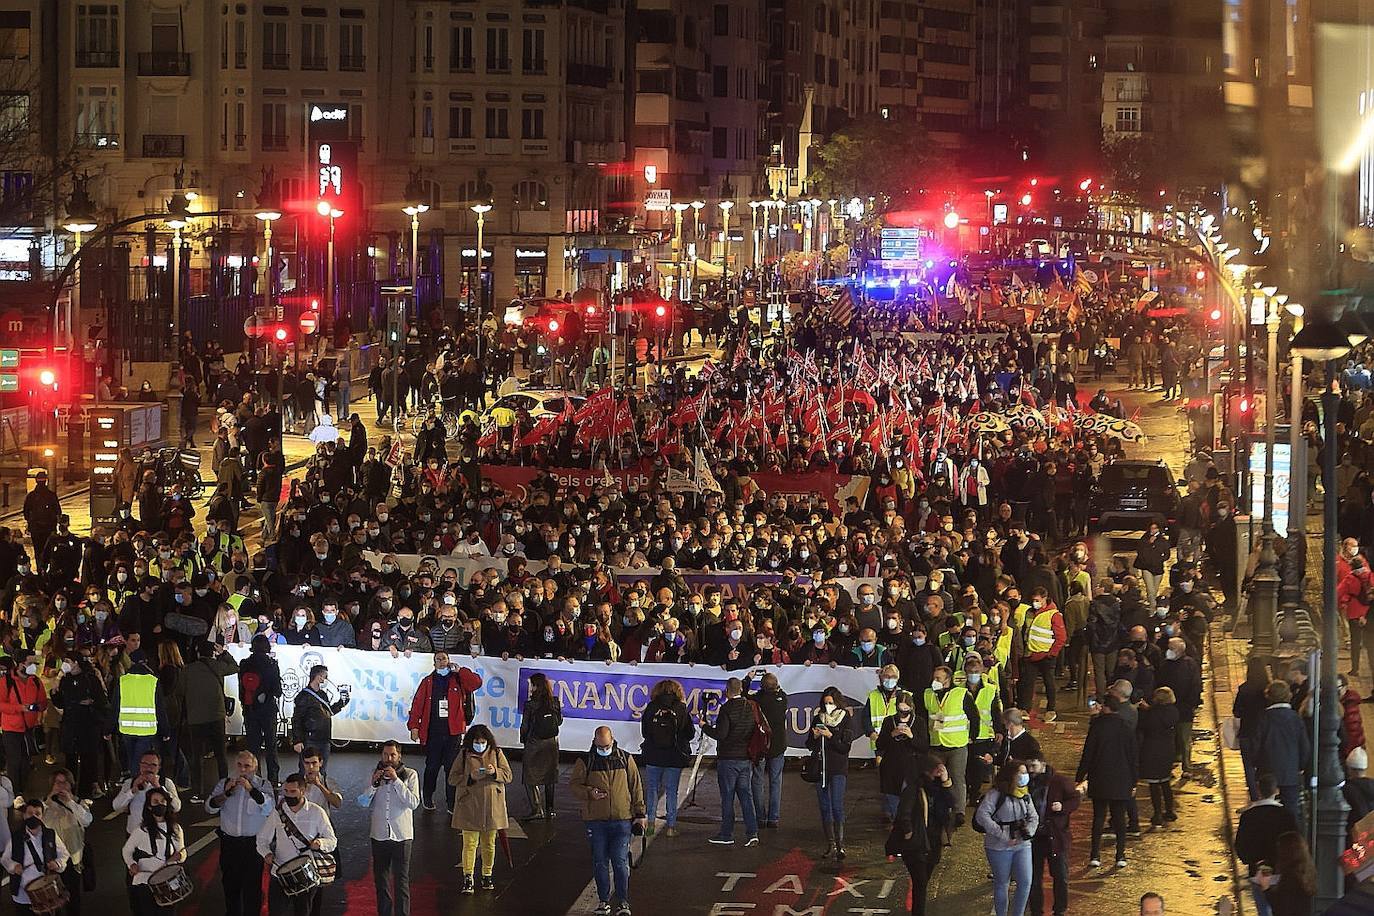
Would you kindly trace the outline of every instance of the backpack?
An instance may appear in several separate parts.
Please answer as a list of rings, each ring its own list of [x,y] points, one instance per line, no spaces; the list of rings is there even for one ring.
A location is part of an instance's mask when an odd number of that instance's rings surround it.
[[[750,732],[746,753],[752,764],[766,757],[771,745],[772,739],[771,727],[761,712],[757,702],[747,700],[751,709],[753,720],[753,727]]]
[[[531,721],[529,733],[532,738],[539,740],[545,740],[557,737],[559,729],[558,724],[558,717],[555,707],[538,713]]]
[[[1361,578],[1361,585],[1360,602],[1367,606],[1374,605],[1374,575],[1368,575]]]
[[[239,680],[243,704],[245,708],[256,705],[259,691],[262,685],[262,678],[258,672],[252,670],[240,673]]]
[[[651,747],[666,750],[677,748],[678,722],[676,712],[671,706],[663,705],[657,708],[644,726],[646,739]]]

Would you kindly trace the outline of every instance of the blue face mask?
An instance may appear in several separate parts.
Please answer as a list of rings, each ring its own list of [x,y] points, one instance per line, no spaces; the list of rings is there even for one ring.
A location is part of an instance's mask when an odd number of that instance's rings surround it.
[[[1030,779],[1029,774],[1023,772],[1017,775],[1017,785],[1020,787],[1024,787],[1028,786]]]
[[[889,678],[884,678],[881,682],[883,689],[888,690],[893,690],[897,684],[897,679]]]
[[[481,754],[486,752],[488,746],[486,742],[480,741],[472,743],[472,749],[474,753]]]
[[[327,624],[332,624],[336,621],[338,616],[337,613],[329,612],[325,612],[323,616]]]
[[[875,646],[873,642],[868,641],[860,642],[860,646],[863,652],[868,653],[873,651]]]
[[[441,668],[437,668],[435,673],[442,677],[444,676],[448,676],[451,670],[451,667],[445,667]],[[475,744],[474,747],[475,750]]]
[[[966,674],[967,683],[975,685],[981,683],[982,674],[978,672],[970,672]]]
[[[603,757],[609,757],[613,751],[613,747],[608,747],[596,746],[596,750],[597,754]]]

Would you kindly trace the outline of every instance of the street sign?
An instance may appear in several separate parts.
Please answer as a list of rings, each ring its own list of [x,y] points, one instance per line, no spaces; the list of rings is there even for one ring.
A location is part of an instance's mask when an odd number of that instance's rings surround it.
[[[667,189],[652,189],[646,194],[645,203],[645,210],[648,212],[661,212],[666,211],[670,208],[672,199],[671,190]]]
[[[20,351],[17,349],[0,349],[0,369],[18,368],[20,365]]]
[[[315,313],[309,312],[303,312],[299,318],[299,322],[302,333],[309,335],[315,333],[318,327],[318,319]]]
[[[19,376],[15,373],[0,373],[0,393],[9,392],[15,392],[19,391]]]

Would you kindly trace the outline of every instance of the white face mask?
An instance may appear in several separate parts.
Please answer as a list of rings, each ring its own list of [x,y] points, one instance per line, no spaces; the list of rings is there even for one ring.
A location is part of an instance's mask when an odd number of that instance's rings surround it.
[[[824,705],[824,709],[827,714],[833,714],[836,708],[835,704],[831,702],[825,702]]]
[[[931,686],[933,691],[940,691],[944,689],[944,684],[938,680],[933,680]]]

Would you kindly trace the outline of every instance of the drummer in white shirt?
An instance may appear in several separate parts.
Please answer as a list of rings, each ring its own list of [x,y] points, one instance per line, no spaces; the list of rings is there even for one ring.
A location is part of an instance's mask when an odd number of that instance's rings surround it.
[[[217,782],[205,803],[205,811],[219,816],[220,864],[227,916],[258,916],[262,906],[262,880],[263,862],[256,849],[256,837],[272,811],[274,803],[272,786],[257,775],[257,759],[253,752],[244,749],[235,759],[236,775]]]
[[[168,793],[161,788],[153,787],[144,792],[140,824],[128,837],[123,848],[123,856],[130,878],[131,911],[136,916],[163,916],[172,909],[158,904],[149,886],[149,882],[156,872],[169,865],[182,865],[186,859],[184,835]]]
[[[28,892],[28,884],[45,875],[60,875],[69,862],[69,852],[54,829],[43,822],[44,803],[40,800],[26,801],[20,810],[21,828],[13,837],[5,830],[3,850],[0,854],[0,866],[12,876],[12,896],[19,912],[26,912],[32,902]],[[16,849],[13,839],[20,839],[20,844]]]
[[[52,774],[52,783],[44,813],[44,823],[53,829],[70,854],[69,862],[63,873],[63,881],[71,898],[65,909],[66,916],[80,916],[83,884],[82,873],[86,832],[93,820],[89,802],[75,797],[75,778],[71,771],[59,768]]]
[[[154,751],[147,751],[139,759],[139,771],[122,784],[112,803],[113,812],[128,812],[126,830],[130,835],[139,830],[143,822],[142,813],[148,791],[158,787],[167,797],[170,811],[177,814],[182,806],[174,781],[160,775],[160,756]]]
[[[281,867],[312,850],[324,853],[333,852],[337,845],[336,835],[325,809],[305,798],[305,779],[299,774],[290,774],[283,785],[283,805],[271,813],[257,835],[256,848],[280,886],[281,879],[278,874]],[[294,916],[319,916],[321,893],[318,885],[289,897]]]

